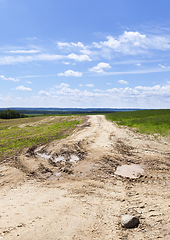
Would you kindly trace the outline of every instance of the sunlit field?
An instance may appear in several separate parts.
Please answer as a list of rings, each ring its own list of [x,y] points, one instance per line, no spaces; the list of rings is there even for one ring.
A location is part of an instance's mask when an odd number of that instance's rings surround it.
[[[170,109],[164,109],[162,110],[147,110],[128,112],[116,112],[114,113],[106,114],[106,118],[109,120],[114,121],[119,125],[127,126],[133,128],[134,128],[141,133],[152,134],[159,134],[163,136],[170,136]]]
[[[81,118],[77,116],[45,116],[41,117],[33,117],[21,119],[14,119],[6,120],[0,119],[0,156],[7,154],[11,154],[17,150],[33,145],[42,144],[46,143],[53,140],[67,137],[75,128],[77,124],[81,121]]]

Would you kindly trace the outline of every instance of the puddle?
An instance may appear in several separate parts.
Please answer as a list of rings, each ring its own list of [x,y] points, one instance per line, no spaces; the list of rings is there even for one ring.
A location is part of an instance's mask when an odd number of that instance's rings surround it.
[[[61,172],[55,172],[54,171],[53,176],[58,177],[62,176],[61,175]]]
[[[49,177],[49,180],[53,180],[58,179],[61,177],[61,172],[54,172],[52,176]]]
[[[46,159],[47,160],[51,158],[51,155],[50,155],[43,153],[35,153],[42,158]]]
[[[80,159],[75,155],[70,155],[69,159],[68,157],[67,160],[73,163],[75,163]],[[66,160],[67,159],[63,156],[61,155],[51,160],[54,162],[63,161],[65,162]]]
[[[140,175],[143,175],[144,173],[144,169],[139,165],[132,164],[130,165],[124,165],[117,167],[115,174],[118,175],[122,176],[123,177],[136,178]]]
[[[74,154],[72,154],[68,157],[66,157],[62,155],[60,155],[54,158],[54,157],[49,154],[45,153],[41,153],[37,152],[40,151],[43,147],[43,146],[39,148],[34,151],[36,154],[37,155],[42,158],[45,158],[43,159],[47,160],[51,158],[53,162],[57,163],[57,162],[61,161],[66,162],[64,161],[69,161],[73,163],[77,163],[75,162],[79,161],[79,157]]]
[[[52,160],[53,162],[64,161],[66,160],[64,156],[59,156],[53,159]]]
[[[50,159],[52,156],[46,153],[40,153],[38,152],[42,150],[44,146],[42,146],[40,147],[35,150],[34,149],[34,153],[40,157],[45,159],[46,160]]]
[[[79,159],[76,155],[71,155],[70,158],[70,162],[74,162],[74,163],[80,160]]]
[[[33,151],[36,153],[41,150],[44,146],[42,146],[40,147]]]

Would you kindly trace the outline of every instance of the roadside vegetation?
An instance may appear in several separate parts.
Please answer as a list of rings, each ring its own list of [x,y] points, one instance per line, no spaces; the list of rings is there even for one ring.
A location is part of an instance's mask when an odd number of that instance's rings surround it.
[[[0,119],[0,156],[12,154],[18,150],[29,146],[43,144],[53,140],[67,137],[75,128],[77,124],[81,121],[80,117],[76,116],[52,117],[46,116],[40,117],[34,117],[14,119],[4,120],[6,119]]]
[[[154,134],[156,137],[158,133],[159,134],[163,136],[170,136],[170,109],[161,109],[157,110],[143,110],[139,111],[123,112],[117,112],[106,114],[106,118],[109,120],[114,121],[119,125],[127,126],[131,128],[135,128],[135,130],[141,132],[139,133]]]

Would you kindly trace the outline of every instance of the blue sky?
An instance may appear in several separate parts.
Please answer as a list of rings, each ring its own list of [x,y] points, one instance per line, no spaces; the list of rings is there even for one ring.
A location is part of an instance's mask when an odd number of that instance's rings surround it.
[[[170,108],[170,16],[169,12],[170,6],[170,0],[157,1],[153,0],[83,0],[35,0],[0,0],[0,27],[1,31],[0,38],[0,107],[97,107],[128,108]]]

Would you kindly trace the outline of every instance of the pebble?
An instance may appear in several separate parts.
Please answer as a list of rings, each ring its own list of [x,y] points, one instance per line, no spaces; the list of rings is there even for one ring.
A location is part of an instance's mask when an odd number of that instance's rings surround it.
[[[139,219],[138,218],[128,214],[124,215],[122,215],[121,218],[121,223],[122,227],[129,228],[131,228],[137,226],[139,223]]]

